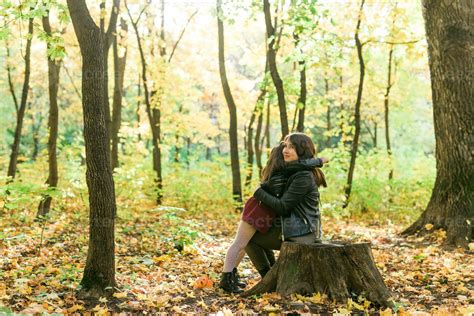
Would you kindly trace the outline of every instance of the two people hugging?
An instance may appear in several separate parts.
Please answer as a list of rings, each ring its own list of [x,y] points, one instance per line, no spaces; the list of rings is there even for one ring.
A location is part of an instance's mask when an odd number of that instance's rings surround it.
[[[316,243],[321,241],[321,222],[319,208],[320,195],[318,190],[319,186],[326,187],[326,180],[321,168],[328,160],[324,158],[315,158],[316,154],[315,147],[310,137],[302,133],[293,133],[286,136],[280,144],[272,149],[266,165],[262,172],[260,185],[251,198],[246,202],[234,241],[228,250],[225,259],[222,276],[219,285],[224,291],[232,293],[241,293],[246,284],[241,281],[237,272],[237,267],[244,256],[247,253],[256,269],[263,278],[275,262],[273,250],[279,250],[283,241],[289,241],[301,243]]]

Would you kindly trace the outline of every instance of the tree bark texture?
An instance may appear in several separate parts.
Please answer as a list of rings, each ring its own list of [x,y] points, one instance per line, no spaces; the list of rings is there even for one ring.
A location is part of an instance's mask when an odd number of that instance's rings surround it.
[[[223,22],[219,15],[222,14],[221,5],[221,0],[217,0],[217,6],[218,18],[217,16],[218,30],[219,64],[220,76],[224,94],[229,111],[230,119],[229,133],[232,176],[232,192],[234,200],[238,202],[242,202],[241,180],[239,162],[238,142],[237,131],[237,109],[231,92],[226,73],[224,53],[224,29]]]
[[[345,208],[349,203],[350,196],[352,187],[353,177],[356,161],[361,127],[360,124],[360,111],[364,81],[365,71],[365,67],[362,50],[363,46],[360,40],[359,36],[359,32],[362,18],[363,8],[365,1],[366,0],[362,0],[359,11],[357,24],[354,38],[355,40],[359,62],[360,69],[360,73],[357,97],[355,105],[354,121],[355,127],[354,135],[352,143],[350,164],[348,172],[347,181],[345,189],[345,199],[343,207]]]
[[[431,197],[426,209],[417,221],[404,231],[405,234],[412,234],[418,231],[426,232],[425,224],[431,223],[434,229],[442,228],[447,231],[447,243],[465,247],[473,240],[474,228],[474,177],[473,150],[474,146],[472,132],[474,117],[474,108],[473,104],[474,96],[474,25],[471,20],[474,15],[474,3],[470,1],[458,1],[450,2],[439,0],[425,1],[423,3],[423,12],[428,45],[429,64],[431,77],[436,152],[437,172],[434,186]]]
[[[279,258],[262,280],[242,295],[247,297],[252,295],[275,292],[283,296],[294,294],[311,295],[315,293],[326,294],[329,298],[341,303],[346,303],[348,298],[353,298],[362,295],[375,304],[382,306],[392,306],[393,302],[389,291],[384,282],[382,277],[375,264],[369,243],[349,244],[336,242],[315,244],[310,245],[291,242],[283,242]]]
[[[276,42],[275,29],[272,24],[271,17],[269,0],[263,0],[263,4],[265,19],[266,30],[268,39],[271,39],[268,45],[267,55],[269,66],[269,70],[277,93],[280,116],[281,127],[282,135],[281,139],[282,139],[289,134],[289,127],[286,106],[285,94],[284,91],[283,82],[278,72],[276,61],[276,49],[275,44]]]
[[[112,112],[112,119],[111,134],[112,144],[111,157],[112,169],[118,168],[119,164],[118,153],[119,137],[119,133],[121,122],[121,117],[123,93],[123,88],[127,54],[127,47],[125,46],[124,54],[119,57],[118,35],[116,35],[114,39],[113,45],[114,67],[114,88]],[[121,37],[125,35],[128,31],[128,27],[125,20],[121,19]]]
[[[50,105],[49,109],[48,126],[49,133],[48,142],[48,160],[49,164],[48,177],[46,183],[49,188],[55,189],[58,183],[58,176],[57,153],[56,149],[57,143],[59,119],[58,94],[59,82],[59,76],[61,65],[60,61],[53,60],[47,56],[48,64],[48,88]],[[52,198],[48,193],[42,197],[38,207],[37,216],[38,217],[44,216],[48,214],[51,206]],[[43,28],[47,35],[51,37],[52,33],[49,17],[49,12],[42,20]]]
[[[110,161],[110,149],[109,132],[106,126],[106,116],[104,102],[104,89],[105,73],[104,56],[105,52],[104,38],[99,27],[95,24],[89,13],[85,0],[66,0],[74,28],[80,47],[83,62],[82,67],[82,85],[85,147],[86,151],[86,179],[89,195],[90,214],[89,245],[87,259],[81,284],[84,295],[98,297],[104,295],[108,288],[116,287],[115,274],[115,259],[114,228],[116,213],[116,207],[114,185]]]
[[[30,18],[28,22],[28,35],[24,58],[25,62],[25,68],[23,85],[20,103],[17,113],[17,119],[15,131],[13,144],[12,145],[7,176],[8,176],[14,179],[16,174],[20,143],[24,118],[27,103],[29,88],[29,84],[31,72],[31,50],[33,34],[33,25],[34,19]],[[12,96],[14,96],[14,92],[12,92]]]

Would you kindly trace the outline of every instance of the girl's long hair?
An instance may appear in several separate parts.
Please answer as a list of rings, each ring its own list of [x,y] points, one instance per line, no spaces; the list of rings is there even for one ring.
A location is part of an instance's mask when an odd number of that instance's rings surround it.
[[[283,169],[285,167],[285,163],[283,155],[283,148],[284,148],[283,144],[279,144],[279,145],[273,148],[272,149],[265,167],[263,169],[261,175],[261,182],[265,181],[269,179],[271,174],[275,171]]]
[[[288,141],[294,146],[299,159],[307,159],[312,158],[316,156],[316,150],[313,142],[310,137],[309,137],[303,133],[291,133],[286,136],[284,140],[285,142]],[[327,187],[325,176],[323,172],[320,168],[314,168],[313,173],[317,185],[320,186]]]

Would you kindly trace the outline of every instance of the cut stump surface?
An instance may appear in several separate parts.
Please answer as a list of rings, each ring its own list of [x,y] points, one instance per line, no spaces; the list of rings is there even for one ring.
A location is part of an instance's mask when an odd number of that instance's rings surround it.
[[[316,293],[326,294],[330,298],[342,303],[346,303],[348,298],[352,298],[362,295],[374,304],[382,306],[393,306],[391,295],[375,265],[369,242],[354,244],[332,241],[331,243],[305,244],[290,242],[284,242],[281,248],[280,255],[277,262],[261,281],[251,289],[243,293],[243,297],[271,292],[276,292],[283,296],[295,293],[305,295]]]

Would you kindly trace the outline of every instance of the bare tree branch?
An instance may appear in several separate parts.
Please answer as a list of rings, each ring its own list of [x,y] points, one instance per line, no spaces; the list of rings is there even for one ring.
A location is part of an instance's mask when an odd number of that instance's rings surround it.
[[[417,43],[421,41],[422,39],[407,41],[399,41],[401,42],[393,41],[382,41],[374,39],[370,39],[366,41],[361,44],[364,45],[370,43],[379,43],[393,45],[408,45]]]
[[[63,67],[65,70],[66,74],[71,82],[76,93],[79,99],[82,100],[82,95],[79,90],[75,84],[73,79],[65,63],[63,63]]]
[[[174,54],[175,51],[185,32],[188,25],[194,16],[198,13],[199,9],[197,9],[188,19],[186,24],[181,32],[179,37],[174,46],[173,47],[172,51],[168,60],[168,63],[170,63]]]
[[[15,108],[17,115],[19,109],[18,100],[15,91],[11,74],[12,70],[10,66],[10,62],[9,60],[11,56],[10,51],[9,45],[8,41],[6,41],[7,59],[6,64],[8,81],[10,92],[12,96],[14,103]]]

